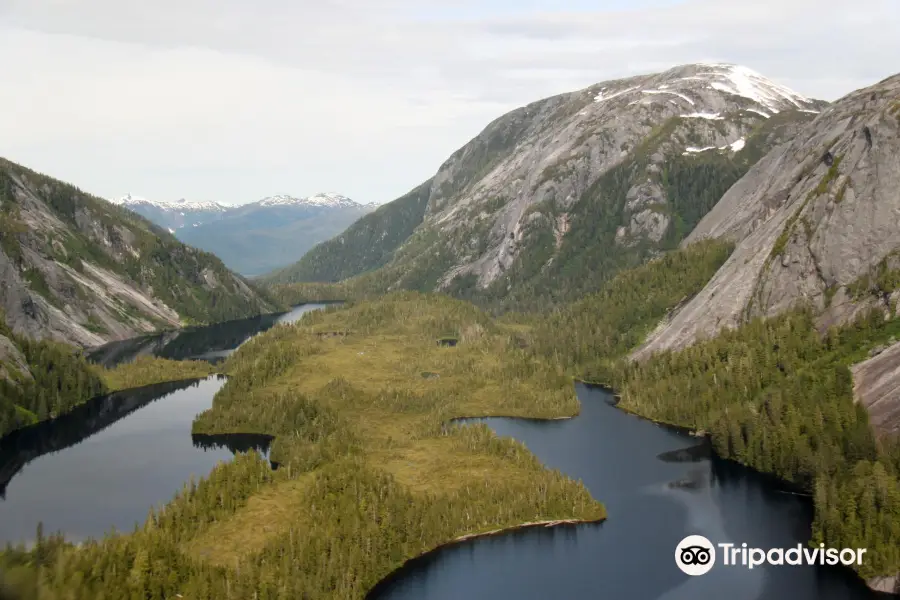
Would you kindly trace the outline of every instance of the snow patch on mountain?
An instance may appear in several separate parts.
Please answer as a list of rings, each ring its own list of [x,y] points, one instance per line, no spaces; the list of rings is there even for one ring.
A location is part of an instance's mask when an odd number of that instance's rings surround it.
[[[126,194],[125,196],[115,199],[110,200],[111,203],[130,208],[138,205],[152,206],[164,211],[175,212],[179,212],[183,215],[185,211],[191,212],[206,211],[224,212],[230,208],[226,206],[212,201],[190,201],[182,198],[174,201],[170,201],[152,200],[130,194]]]
[[[717,147],[715,146],[700,147],[702,148],[694,147],[687,147],[682,154],[687,155],[706,152],[712,150],[730,150],[733,152],[740,152],[745,146],[747,141],[743,138],[741,138],[732,143],[724,146]]]
[[[634,91],[638,89],[638,87],[630,87],[624,90],[610,94],[609,96],[605,96],[606,88],[602,88],[594,97],[594,102],[597,103],[613,99],[614,98],[628,93]]]
[[[750,108],[751,109],[746,109],[748,112],[752,112],[760,115],[767,119],[771,117],[768,113],[758,110]],[[814,112],[819,112],[817,111],[811,111]],[[805,112],[807,111],[803,111],[801,112]]]
[[[346,207],[361,206],[356,202],[345,196],[331,192],[326,193],[321,193],[311,196],[303,198],[299,198],[284,194],[267,197],[255,203],[261,206],[308,206],[331,207]]]
[[[745,138],[741,138],[736,141],[730,145],[730,149],[734,152],[738,152],[744,148],[746,144]]]
[[[667,94],[675,96],[680,98],[691,104],[692,106],[696,103],[686,95],[676,92],[661,90],[642,90],[642,93],[647,94]]]
[[[763,106],[773,113],[777,113],[786,101],[798,109],[803,109],[810,104],[811,100],[784,86],[770,80],[753,70],[743,66],[730,64],[702,64],[714,70],[699,73],[700,76],[708,76],[711,80],[710,86],[716,90],[747,98]]]
[[[718,113],[707,113],[697,112],[695,113],[680,115],[684,118],[701,118],[709,120],[721,120],[724,118]]]

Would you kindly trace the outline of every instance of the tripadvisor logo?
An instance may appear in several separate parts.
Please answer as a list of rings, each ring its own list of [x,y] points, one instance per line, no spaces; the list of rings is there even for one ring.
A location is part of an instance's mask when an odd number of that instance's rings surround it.
[[[714,546],[707,538],[697,535],[692,535],[683,539],[676,548],[675,555],[676,564],[684,573],[693,576],[706,574],[716,563],[716,552]]]
[[[707,538],[697,535],[692,535],[683,539],[677,546],[675,552],[676,565],[685,573],[692,576],[703,575],[710,571],[716,563],[718,546],[722,566],[742,566],[750,569],[764,565],[847,565],[861,565],[863,557],[867,550],[846,548],[840,550],[833,548],[825,548],[824,543],[816,547],[805,547],[801,544],[788,549],[772,548],[767,551],[759,548],[750,548],[745,542],[739,546],[732,543],[721,543],[714,545]]]

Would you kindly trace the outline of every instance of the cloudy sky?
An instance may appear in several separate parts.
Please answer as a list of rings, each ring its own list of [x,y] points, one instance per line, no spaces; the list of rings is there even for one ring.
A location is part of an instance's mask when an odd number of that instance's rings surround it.
[[[545,96],[581,88],[609,78],[658,71],[682,62],[715,61],[742,63],[805,95],[831,100],[900,71],[900,0],[260,0],[0,0],[0,155],[108,198],[128,193],[166,200],[181,198],[241,203],[276,193],[304,195],[333,190],[365,202],[387,202],[429,177],[446,157],[503,112]]]

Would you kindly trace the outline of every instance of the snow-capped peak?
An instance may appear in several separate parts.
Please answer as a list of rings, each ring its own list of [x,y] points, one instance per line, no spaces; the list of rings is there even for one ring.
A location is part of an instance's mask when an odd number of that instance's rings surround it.
[[[733,105],[723,104],[723,100],[733,100],[732,96],[743,98],[751,102],[739,102],[739,107],[755,112],[767,118],[780,111],[795,109],[812,112],[816,112],[817,103],[785,86],[775,82],[747,67],[728,63],[697,63],[677,66],[663,73],[608,82],[591,88],[594,94],[594,106],[601,104],[597,109],[584,108],[580,114],[585,115],[593,111],[608,112],[624,106],[669,104],[673,106],[689,109],[690,116],[712,115],[725,107],[735,109]]]
[[[261,200],[256,203],[262,206],[286,206],[290,205],[301,206],[346,207],[357,206],[356,202],[345,196],[335,193],[320,193],[315,195],[303,198],[299,198],[283,194],[268,197]]]
[[[727,63],[702,63],[698,66],[706,67],[710,70],[697,73],[698,76],[704,76],[709,78],[711,87],[716,90],[744,97],[754,101],[773,112],[777,112],[788,103],[799,109],[807,108],[812,104],[811,100],[783,85],[774,82],[748,67]]]
[[[109,200],[114,204],[130,207],[141,205],[152,206],[165,211],[188,211],[192,212],[197,211],[212,211],[223,212],[229,208],[216,202],[208,201],[190,201],[182,198],[174,201],[169,201],[151,200],[138,196],[133,195],[129,193],[120,198]]]

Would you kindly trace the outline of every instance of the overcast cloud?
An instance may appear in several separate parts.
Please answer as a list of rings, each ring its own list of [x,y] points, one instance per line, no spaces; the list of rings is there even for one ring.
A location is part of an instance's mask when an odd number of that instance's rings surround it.
[[[741,63],[808,96],[831,100],[900,71],[900,0],[682,0],[479,0],[11,0],[0,0],[0,155],[107,197],[129,193],[166,200],[181,198],[242,203],[280,192],[301,195],[334,190],[364,202],[387,202],[431,176],[445,158],[503,112],[545,96],[580,88],[606,79],[662,70],[676,64],[706,60]]]

